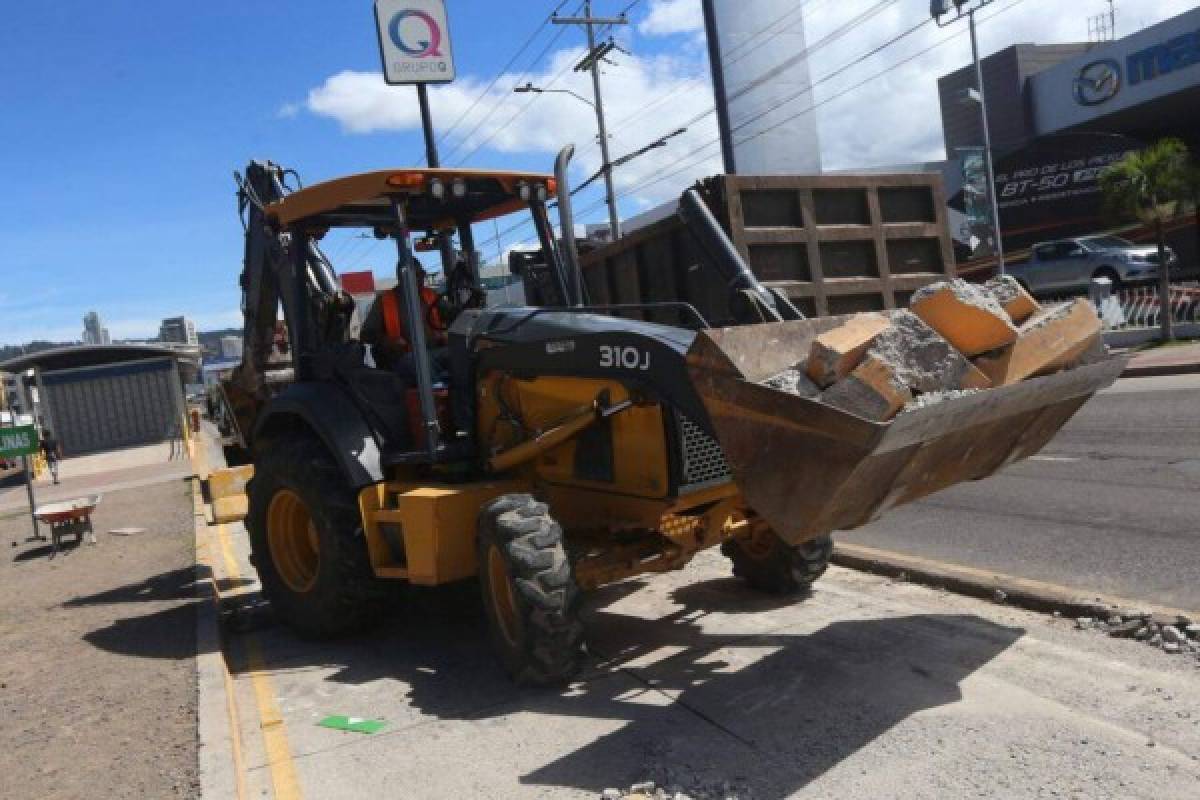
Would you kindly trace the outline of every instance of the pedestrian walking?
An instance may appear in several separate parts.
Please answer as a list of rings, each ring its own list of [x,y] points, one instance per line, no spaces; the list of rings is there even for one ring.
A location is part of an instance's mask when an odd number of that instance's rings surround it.
[[[47,429],[43,429],[40,438],[40,447],[52,476],[54,485],[59,483],[59,465],[61,453],[61,447],[51,431]]]

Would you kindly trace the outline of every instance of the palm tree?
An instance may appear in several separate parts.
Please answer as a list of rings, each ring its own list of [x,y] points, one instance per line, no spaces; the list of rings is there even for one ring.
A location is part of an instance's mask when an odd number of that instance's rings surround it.
[[[1165,137],[1141,151],[1132,152],[1101,174],[1101,186],[1111,209],[1124,215],[1135,216],[1154,227],[1158,248],[1160,321],[1163,341],[1173,340],[1173,329],[1169,303],[1169,283],[1164,226],[1166,221],[1176,214],[1180,204],[1191,199],[1190,176],[1193,170],[1188,149],[1180,139]]]

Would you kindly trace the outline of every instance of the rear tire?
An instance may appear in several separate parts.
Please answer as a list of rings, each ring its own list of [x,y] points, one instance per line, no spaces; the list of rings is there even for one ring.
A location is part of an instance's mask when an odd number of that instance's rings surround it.
[[[297,436],[264,443],[256,454],[255,473],[248,486],[249,506],[246,521],[252,555],[264,592],[277,618],[306,638],[328,638],[362,630],[386,619],[391,592],[384,582],[376,578],[370,565],[356,494],[321,444],[309,436]]]
[[[806,541],[794,546],[789,545],[768,529],[762,529],[748,539],[728,539],[722,545],[721,552],[732,561],[734,575],[743,579],[750,587],[766,593],[778,595],[796,595],[807,591],[826,572],[833,550],[832,537],[826,536]]]
[[[480,588],[493,647],[513,681],[523,685],[543,686],[562,685],[578,672],[584,659],[583,627],[579,617],[581,596],[563,545],[561,528],[550,515],[546,505],[525,494],[503,495],[486,505],[479,517],[477,545]]]

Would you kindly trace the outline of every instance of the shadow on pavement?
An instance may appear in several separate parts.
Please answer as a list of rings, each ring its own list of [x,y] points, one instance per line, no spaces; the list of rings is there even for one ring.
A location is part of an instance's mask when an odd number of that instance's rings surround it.
[[[71,599],[62,604],[66,607],[169,600],[193,600],[197,593],[196,585],[199,578],[199,570],[192,567],[186,567],[160,574],[144,580],[90,595],[80,596]],[[249,579],[230,580],[222,579],[217,587],[223,591],[252,583]]]
[[[762,612],[792,604],[787,600],[756,595],[734,580],[714,579],[676,590],[671,597],[685,606],[657,620],[617,613],[605,608],[642,587],[642,581],[627,581],[589,594],[588,624],[593,658],[580,681],[565,691],[518,689],[509,682],[490,653],[483,621],[463,591],[414,591],[407,611],[373,633],[329,643],[302,642],[280,625],[255,632],[270,666],[276,669],[333,668],[326,680],[352,685],[392,680],[414,711],[442,720],[474,720],[530,712],[552,718],[574,717],[624,722],[620,728],[520,777],[523,784],[567,787],[590,792],[652,778],[664,786],[675,782],[695,797],[719,794],[722,789],[705,790],[697,781],[710,779],[717,788],[726,781],[755,798],[782,798],[794,793],[913,714],[960,700],[960,683],[1019,639],[1025,632],[966,615],[922,615],[836,622],[812,633],[712,633],[700,623],[710,611]],[[246,669],[237,634],[231,634],[230,670]]]
[[[194,658],[196,654],[195,619],[196,611],[194,602],[145,615],[120,619],[104,627],[85,633],[83,638],[94,646],[113,653],[144,658],[167,659],[173,660]]]

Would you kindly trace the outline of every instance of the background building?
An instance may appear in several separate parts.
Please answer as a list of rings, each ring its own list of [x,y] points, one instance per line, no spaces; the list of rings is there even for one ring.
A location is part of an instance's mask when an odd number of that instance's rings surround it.
[[[159,334],[159,341],[167,343],[176,343],[190,345],[198,345],[198,339],[194,323],[186,317],[180,316],[179,317],[167,318],[162,321]]]
[[[821,173],[821,161],[815,113],[796,114],[784,101],[812,90],[803,17],[804,5],[793,0],[740,0],[736,2],[714,0],[711,4],[715,30],[709,30],[711,55],[715,52],[724,76],[729,124],[732,131],[736,172],[747,175],[813,175]],[[763,27],[777,21],[770,37],[762,37]],[[772,129],[760,135],[747,136],[748,130],[761,131]]]
[[[220,340],[220,357],[224,360],[240,359],[242,354],[243,340],[241,336],[223,336]]]
[[[83,318],[84,329],[82,338],[83,344],[100,345],[107,345],[111,343],[109,332],[107,328],[103,326],[101,318],[97,312],[93,311],[89,311]]]
[[[151,443],[180,437],[185,413],[183,386],[199,374],[199,357],[172,348],[134,345],[83,345],[46,350],[0,363],[0,371],[11,373],[17,384],[11,391],[21,396],[22,411],[33,414],[38,425],[53,432],[68,456]]]
[[[1051,239],[1113,230],[1136,240],[1149,236],[1135,221],[1115,218],[1106,210],[1099,182],[1101,172],[1127,154],[1166,136],[1180,138],[1200,157],[1200,9],[1195,9],[1115,41],[1050,45],[1014,44],[982,59],[995,163],[995,182],[1005,249],[1015,261],[1025,257],[1031,244]],[[963,212],[963,148],[979,147],[983,142],[978,105],[964,101],[965,89],[974,86],[973,68],[967,66],[938,80],[947,161],[942,166],[951,207]],[[1197,267],[1197,229],[1190,213],[1169,226],[1170,244],[1179,254],[1186,271]],[[959,242],[966,242],[970,235],[965,222],[952,231]]]

